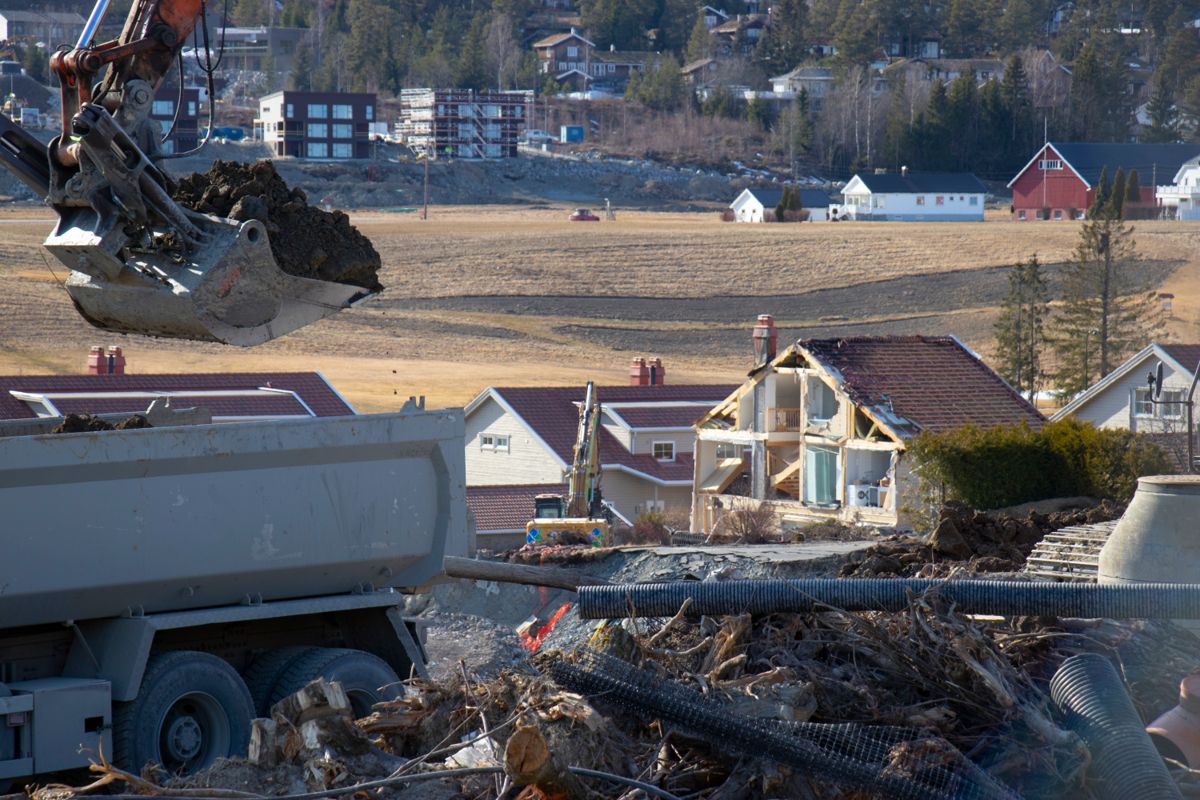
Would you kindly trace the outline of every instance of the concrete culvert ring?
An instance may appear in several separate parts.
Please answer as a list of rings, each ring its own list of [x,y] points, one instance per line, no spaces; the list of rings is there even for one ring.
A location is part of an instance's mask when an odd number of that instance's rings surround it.
[[[245,755],[248,747],[250,723],[254,716],[252,700],[243,680],[227,662],[210,654],[187,650],[153,655],[147,665],[137,698],[133,701],[114,704],[113,725],[114,761],[123,768],[136,773],[148,762],[158,763],[170,774],[192,774],[209,766],[220,758]]]
[[[271,695],[271,705],[301,689],[310,682],[319,677],[331,682],[340,682],[350,701],[355,718],[360,718],[370,714],[375,703],[400,697],[403,692],[398,675],[389,665],[377,656],[360,650],[333,648],[314,648],[292,662],[282,674]]]

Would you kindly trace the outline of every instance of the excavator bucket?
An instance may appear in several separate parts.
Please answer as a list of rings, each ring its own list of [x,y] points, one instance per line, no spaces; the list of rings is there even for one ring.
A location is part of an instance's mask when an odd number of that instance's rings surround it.
[[[182,257],[153,249],[122,248],[120,258],[105,247],[105,226],[93,208],[71,208],[61,218],[58,226],[45,243],[48,250],[73,270],[65,285],[79,313],[94,326],[117,332],[218,342],[242,346],[253,346],[274,339],[351,306],[373,294],[359,287],[293,276],[281,271],[272,254],[264,225],[255,219],[243,222],[189,214],[190,221],[202,232],[201,243]]]

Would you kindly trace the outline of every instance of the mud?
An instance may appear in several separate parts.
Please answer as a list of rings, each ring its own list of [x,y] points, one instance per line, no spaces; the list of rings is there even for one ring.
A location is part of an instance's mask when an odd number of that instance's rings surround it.
[[[116,423],[115,425],[100,417],[87,414],[69,414],[64,418],[62,423],[52,429],[51,434],[141,429],[153,427],[143,415],[133,415]]]
[[[374,291],[382,290],[378,275],[382,261],[370,240],[351,225],[346,214],[340,211],[328,212],[308,204],[306,194],[300,188],[289,188],[269,160],[250,163],[216,160],[207,172],[195,173],[180,180],[174,198],[182,205],[199,212],[241,221],[256,219],[266,225],[273,255],[282,270],[295,276],[348,284]]]

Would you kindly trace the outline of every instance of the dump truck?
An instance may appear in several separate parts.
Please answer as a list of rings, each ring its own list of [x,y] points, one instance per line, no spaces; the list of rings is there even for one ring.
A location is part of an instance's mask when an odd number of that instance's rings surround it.
[[[4,554],[0,562],[0,783],[87,765],[99,752],[135,773],[150,761],[175,774],[195,772],[221,757],[246,754],[252,719],[317,677],[340,681],[360,715],[381,699],[397,696],[399,679],[425,672],[423,642],[418,623],[404,614],[404,592],[427,584],[440,574],[443,556],[470,554],[474,542],[466,505],[462,411],[408,407],[400,413],[221,424],[195,424],[55,435],[40,433],[0,437],[0,515]]]

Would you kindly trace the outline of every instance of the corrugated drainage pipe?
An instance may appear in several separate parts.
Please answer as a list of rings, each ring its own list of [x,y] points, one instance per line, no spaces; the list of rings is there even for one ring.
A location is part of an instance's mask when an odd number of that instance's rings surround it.
[[[1080,735],[1092,753],[1091,777],[1096,795],[1103,800],[1131,800],[1135,798],[1183,798],[1180,790],[1169,774],[1161,757],[1152,743],[1119,675],[1107,658],[1096,654],[1080,654],[1067,659],[1053,676],[1050,685],[1051,698],[1065,716],[1067,727]]]
[[[579,611],[584,619],[673,616],[687,599],[691,598],[690,614],[711,616],[749,612],[755,614],[784,612],[801,613],[833,608],[851,611],[900,611],[909,606],[911,596],[935,589],[963,613],[1014,616],[1054,615],[1060,617],[1130,619],[1200,619],[1200,584],[1165,584],[1155,583],[1110,585],[978,580],[886,579],[832,579],[705,581],[584,586],[579,589]]]

